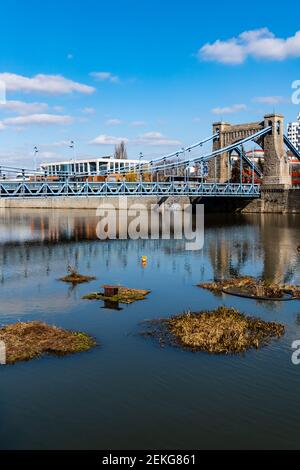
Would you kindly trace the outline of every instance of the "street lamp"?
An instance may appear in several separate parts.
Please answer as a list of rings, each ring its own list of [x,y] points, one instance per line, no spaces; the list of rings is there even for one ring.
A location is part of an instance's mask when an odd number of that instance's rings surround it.
[[[141,159],[143,158],[143,154],[141,151],[139,154],[139,169],[140,181],[142,181],[141,165]]]
[[[73,158],[74,172],[74,176],[76,172],[75,160],[76,162],[75,147],[75,142],[72,140],[71,139],[69,147],[72,149],[73,149]]]
[[[37,155],[39,151],[37,147],[36,145],[34,148],[34,177],[36,182],[36,178],[37,164]]]

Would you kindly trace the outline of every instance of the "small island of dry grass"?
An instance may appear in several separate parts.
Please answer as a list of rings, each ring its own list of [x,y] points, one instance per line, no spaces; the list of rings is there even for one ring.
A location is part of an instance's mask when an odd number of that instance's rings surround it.
[[[262,280],[258,280],[249,276],[245,276],[243,277],[239,277],[199,284],[198,287],[209,290],[217,294],[221,294],[223,292],[228,294],[244,296],[245,297],[269,300],[285,300],[300,299],[300,286],[282,285]]]
[[[130,304],[136,301],[140,300],[144,300],[146,295],[150,293],[150,290],[136,289],[119,286],[110,286],[111,289],[115,287],[116,293],[113,295],[106,295],[105,292],[99,292],[91,293],[87,294],[82,297],[83,299],[92,300],[100,300],[113,302],[117,303]]]
[[[256,282],[255,278],[254,278],[250,276],[241,276],[243,277],[229,278],[231,279],[220,280],[204,283],[198,284],[198,287],[209,290],[212,292],[217,293],[222,293],[223,289],[226,288],[236,287],[241,288],[253,283]]]
[[[62,281],[74,284],[77,284],[91,281],[97,279],[93,276],[90,276],[79,274],[75,268],[71,266],[68,267],[68,272],[69,274],[59,279]]]
[[[163,319],[147,322],[149,326],[149,330],[141,334],[147,336],[152,336],[158,338],[161,344],[168,344],[181,347],[193,351],[203,351],[218,354],[233,354],[242,353],[253,348],[257,349],[269,343],[272,338],[280,338],[284,333],[284,325],[273,322],[266,322],[258,318],[247,316],[232,308],[227,308],[223,306],[212,311],[188,312],[167,319]]]
[[[0,340],[5,343],[6,353],[6,364],[12,364],[19,361],[24,361],[32,359],[44,354],[52,354],[61,356],[74,353],[86,351],[93,347],[96,343],[94,339],[85,333],[69,331],[38,321],[33,321],[29,322],[20,322],[0,328]]]

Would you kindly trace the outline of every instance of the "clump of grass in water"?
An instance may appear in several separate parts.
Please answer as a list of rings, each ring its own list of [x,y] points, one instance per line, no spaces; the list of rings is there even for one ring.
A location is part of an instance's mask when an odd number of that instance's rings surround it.
[[[235,287],[239,287],[239,288],[247,286],[257,281],[254,278],[250,276],[242,276],[244,277],[239,277],[228,279],[215,281],[207,283],[204,283],[198,284],[198,288],[199,287],[212,291],[212,292],[221,293],[224,288]]]
[[[104,295],[104,293],[98,292],[87,294],[82,297],[83,299],[92,300],[104,300],[102,301],[108,300],[112,302],[117,302],[125,304],[130,304],[136,301],[140,300],[144,300],[146,295],[150,293],[150,290],[134,289],[120,286],[118,289],[118,294],[109,297]]]
[[[273,322],[266,322],[257,318],[244,315],[235,309],[222,306],[212,311],[188,312],[166,319],[156,320],[148,322],[150,329],[142,334],[148,336],[157,337],[161,344],[168,344],[178,346],[193,351],[203,351],[218,354],[233,354],[242,353],[253,348],[257,349],[269,343],[272,338],[278,338],[282,336],[285,330],[284,325]]]
[[[239,277],[228,279],[199,284],[198,287],[207,289],[217,294],[224,292],[231,293],[238,293],[246,295],[250,297],[263,297],[271,299],[282,299],[286,293],[290,293],[296,298],[300,299],[300,286],[282,285],[262,280],[258,280],[249,276],[245,276],[243,277]]]
[[[78,273],[75,267],[69,266],[68,267],[68,272],[69,274],[59,279],[64,282],[68,282],[74,284],[82,283],[97,279],[93,276],[82,275]]]
[[[66,330],[38,321],[32,321],[30,322],[20,322],[0,328],[0,340],[5,342],[6,350],[6,363],[9,364],[32,359],[44,354],[64,355],[86,351],[96,345],[95,339],[84,333]]]

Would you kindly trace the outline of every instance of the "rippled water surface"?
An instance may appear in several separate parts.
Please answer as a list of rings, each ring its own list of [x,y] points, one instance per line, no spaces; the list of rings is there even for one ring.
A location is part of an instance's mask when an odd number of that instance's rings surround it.
[[[47,357],[10,366],[0,366],[0,447],[8,449],[84,448],[88,449],[117,448],[300,448],[300,367],[291,363],[291,343],[300,337],[300,302],[258,303],[252,300],[228,296],[218,297],[195,286],[198,282],[231,275],[248,274],[271,280],[300,283],[300,256],[295,249],[300,243],[300,216],[267,215],[235,216],[210,215],[205,217],[205,243],[202,251],[186,251],[184,242],[177,240],[98,241],[95,236],[96,218],[93,211],[30,211],[7,210],[0,214],[0,300],[1,324],[37,319],[66,328],[88,332],[97,339],[98,346],[89,352],[63,358]],[[251,351],[241,356],[216,356],[203,353],[192,353],[169,347],[161,348],[154,342],[138,335],[143,320],[178,313],[188,309],[198,310],[216,307],[221,304],[237,307],[246,313],[286,324],[286,333],[283,338],[258,351]],[[152,290],[147,299],[116,310],[104,308],[102,303],[81,300],[83,294],[96,290],[105,282]],[[76,265],[81,273],[98,276],[95,281],[72,288],[57,279],[65,273],[68,264]],[[149,258],[146,267],[141,264],[143,254]]]

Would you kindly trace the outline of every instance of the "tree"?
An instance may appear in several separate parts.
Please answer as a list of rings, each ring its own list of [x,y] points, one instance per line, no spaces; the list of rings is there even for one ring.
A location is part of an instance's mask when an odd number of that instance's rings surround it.
[[[121,141],[119,145],[118,143],[115,147],[114,156],[115,159],[126,159],[128,158],[127,153],[126,146],[124,141]]]

